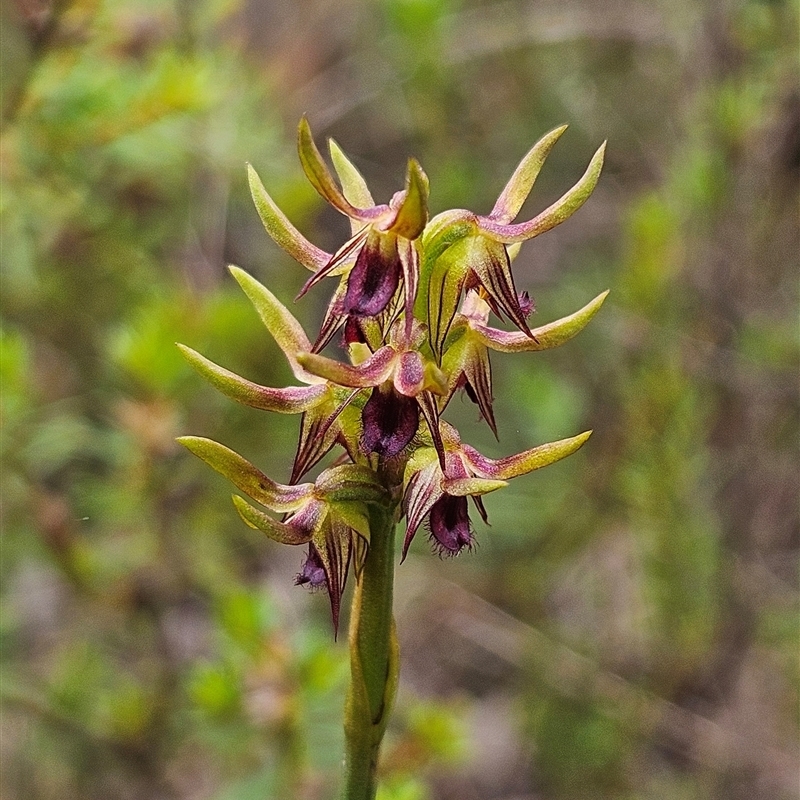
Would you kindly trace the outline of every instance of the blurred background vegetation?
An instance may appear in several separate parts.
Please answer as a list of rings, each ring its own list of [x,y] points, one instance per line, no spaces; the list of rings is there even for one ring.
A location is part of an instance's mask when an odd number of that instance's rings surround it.
[[[247,195],[244,162],[251,161],[285,212],[312,239],[330,251],[348,234],[345,221],[324,207],[302,177],[292,143],[298,117],[307,112],[319,141],[331,134],[350,152],[382,202],[400,185],[406,156],[416,154],[431,177],[433,212],[452,206],[486,212],[520,157],[542,133],[565,121],[572,126],[549,159],[526,211],[541,209],[575,181],[602,138],[611,141],[605,172],[592,200],[567,224],[525,246],[515,265],[517,284],[535,296],[540,324],[571,312],[607,287],[612,295],[587,331],[560,350],[494,361],[500,443],[493,441],[470,403],[455,400],[450,411],[467,439],[493,457],[592,427],[596,434],[581,453],[486,500],[493,527],[477,525],[480,548],[456,560],[439,561],[421,536],[398,574],[397,614],[403,655],[402,691],[386,749],[382,800],[786,800],[798,798],[798,481],[797,192],[800,167],[797,6],[787,0],[611,2],[502,0],[12,0],[2,3],[2,525],[2,797],[8,800],[328,800],[337,786],[347,645],[332,642],[327,601],[291,585],[302,555],[255,537],[232,512],[227,483],[172,443],[179,433],[205,434],[237,449],[278,480],[287,480],[298,422],[234,406],[201,383],[172,345],[179,340],[256,381],[281,386],[290,376],[279,353],[223,267],[236,262],[288,299],[307,276],[268,240]],[[293,307],[310,328],[319,323],[324,291]]]

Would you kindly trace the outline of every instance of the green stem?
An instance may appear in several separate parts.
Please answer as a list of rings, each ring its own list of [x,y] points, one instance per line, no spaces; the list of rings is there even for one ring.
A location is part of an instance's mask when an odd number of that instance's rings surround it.
[[[399,669],[398,651],[392,612],[395,525],[392,510],[372,505],[370,515],[371,534],[369,550],[355,589],[352,605],[349,640],[351,667],[351,679],[345,711],[345,779],[343,800],[374,800],[377,788],[377,769],[380,746],[394,699]]]

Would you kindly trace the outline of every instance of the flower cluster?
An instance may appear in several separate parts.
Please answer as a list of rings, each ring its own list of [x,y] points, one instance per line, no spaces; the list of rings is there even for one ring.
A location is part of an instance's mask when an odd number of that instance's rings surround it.
[[[251,166],[248,174],[254,202],[269,236],[312,274],[300,291],[301,296],[327,278],[339,279],[313,344],[293,315],[268,289],[236,266],[229,268],[287,358],[299,386],[273,388],[251,383],[181,344],[183,355],[202,376],[228,397],[252,407],[282,413],[301,414],[299,442],[288,486],[276,483],[230,449],[204,438],[186,437],[178,440],[261,506],[284,517],[279,521],[236,495],[233,501],[243,521],[281,543],[307,546],[307,556],[296,583],[328,590],[335,627],[350,564],[358,576],[370,543],[370,505],[381,505],[407,518],[403,557],[420,526],[426,521],[435,550],[444,555],[456,555],[475,542],[466,498],[471,498],[484,522],[488,519],[481,496],[505,486],[509,479],[555,462],[577,450],[588,438],[590,431],[495,461],[470,448],[441,416],[455,393],[464,389],[496,436],[489,350],[510,353],[544,350],[565,343],[583,328],[602,305],[605,291],[573,315],[533,329],[527,321],[534,306],[527,293],[516,290],[511,263],[521,243],[553,228],[574,213],[590,196],[603,165],[604,145],[595,154],[582,178],[555,203],[528,221],[514,222],[547,156],[566,126],[546,134],[523,158],[488,216],[453,209],[428,219],[428,178],[416,160],[409,159],[405,185],[387,204],[376,204],[362,176],[333,140],[328,144],[337,182],[317,148],[305,117],[298,130],[299,159],[309,180],[324,199],[350,220],[351,236],[335,253],[327,253],[306,240],[274,203]],[[299,481],[336,446],[344,451],[313,483]],[[347,361],[330,358],[320,352],[340,333]],[[489,325],[490,313],[511,323],[516,330],[508,331]]]

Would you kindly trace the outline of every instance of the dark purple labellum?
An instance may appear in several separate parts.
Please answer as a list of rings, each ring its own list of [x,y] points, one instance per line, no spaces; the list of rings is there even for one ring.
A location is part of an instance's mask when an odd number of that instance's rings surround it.
[[[353,316],[348,316],[345,323],[344,330],[344,342],[345,346],[354,343],[366,343],[366,338],[361,327],[361,325],[357,317]]]
[[[530,316],[535,310],[535,304],[533,299],[532,299],[527,291],[520,292],[518,296],[520,309],[526,318]]]
[[[362,414],[363,433],[361,439],[362,450],[367,453],[373,452],[386,457],[396,456],[410,443],[417,431],[419,423],[419,407],[416,399],[401,395],[392,388],[385,391],[376,386],[364,407]]]
[[[397,291],[402,271],[402,266],[394,242],[389,248],[382,247],[381,238],[377,235],[366,240],[349,275],[346,293],[341,306],[342,313],[355,316],[376,316],[384,310]]]
[[[295,578],[295,585],[306,585],[313,590],[314,589],[327,588],[327,580],[322,562],[315,548],[309,545],[309,550],[300,572]]]
[[[444,495],[433,505],[429,513],[429,524],[432,538],[441,555],[457,556],[464,547],[471,549],[473,540],[468,513],[467,496],[458,496]]]

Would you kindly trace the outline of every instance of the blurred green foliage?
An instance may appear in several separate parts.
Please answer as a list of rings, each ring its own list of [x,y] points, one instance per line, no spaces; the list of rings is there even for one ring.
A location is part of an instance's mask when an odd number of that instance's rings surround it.
[[[251,270],[281,297],[295,295],[305,277],[265,236],[246,191],[244,161],[252,161],[291,220],[328,250],[343,240],[345,224],[322,210],[296,165],[291,134],[301,112],[343,144],[382,199],[391,195],[409,153],[418,156],[431,177],[433,211],[461,205],[485,211],[520,156],[541,133],[566,120],[572,128],[549,159],[527,211],[543,207],[576,178],[594,145],[610,138],[608,165],[594,198],[571,222],[523,248],[515,266],[518,285],[534,294],[541,323],[571,312],[607,286],[612,297],[581,338],[509,370],[501,357],[494,366],[501,444],[495,443],[467,401],[451,404],[472,445],[496,456],[592,427],[596,433],[583,452],[486,500],[493,527],[479,529],[477,553],[440,564],[419,537],[398,575],[398,622],[404,662],[401,700],[388,742],[381,800],[789,798],[797,798],[797,421],[797,187],[800,147],[796,6],[783,0],[618,4],[395,0],[367,3],[102,0],[18,1],[2,5],[2,324],[0,346],[2,433],[2,795],[11,799],[332,798],[339,768],[346,647],[332,642],[324,601],[289,585],[301,559],[253,536],[231,511],[226,483],[177,451],[173,438],[188,431],[224,440],[278,480],[286,480],[296,432],[291,421],[232,406],[192,375],[172,344],[180,340],[255,381],[281,386],[289,374],[246,301],[224,275],[227,260]],[[314,297],[296,307],[300,319],[319,320]]]

